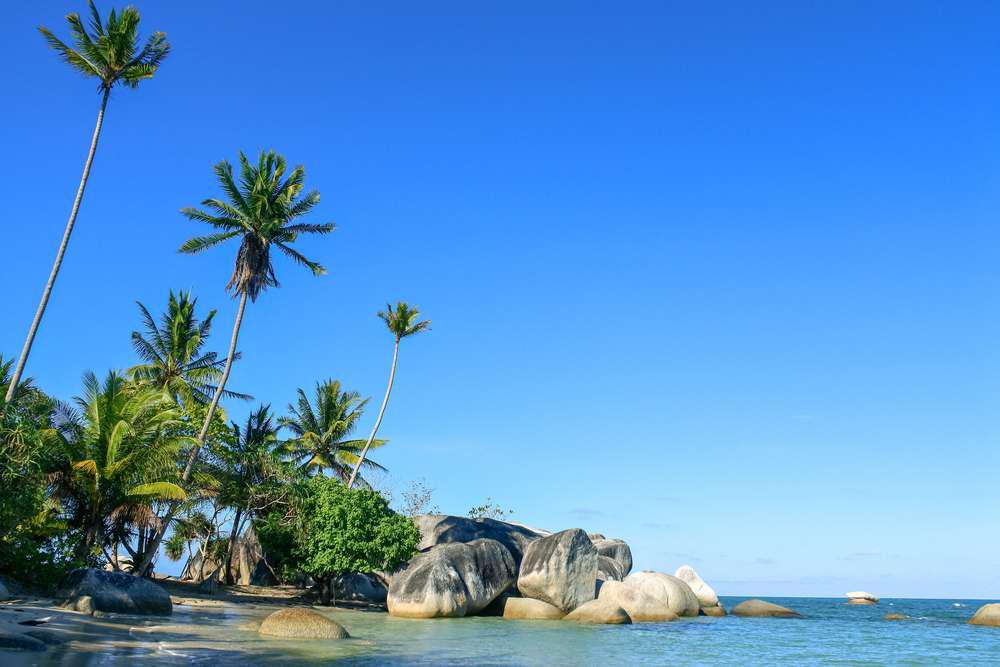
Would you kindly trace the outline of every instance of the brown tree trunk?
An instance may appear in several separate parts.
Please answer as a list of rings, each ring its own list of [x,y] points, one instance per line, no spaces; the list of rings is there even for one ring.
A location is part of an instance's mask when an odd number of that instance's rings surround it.
[[[81,179],[55,260],[31,325],[15,370],[5,396],[4,406],[12,400],[23,373],[29,355],[62,263],[73,230],[89,176],[96,150],[111,89],[105,89],[102,99],[88,154]]]
[[[242,513],[242,509],[238,508],[235,515],[228,546],[224,572],[227,585],[231,585],[235,583],[235,579],[232,575],[232,563],[236,542],[239,532],[239,527]]]

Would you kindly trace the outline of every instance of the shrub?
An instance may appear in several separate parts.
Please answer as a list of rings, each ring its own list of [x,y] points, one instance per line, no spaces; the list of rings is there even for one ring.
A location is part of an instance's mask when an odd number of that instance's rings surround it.
[[[374,491],[358,488],[349,490],[339,480],[317,476],[308,482],[297,512],[299,528],[295,551],[299,567],[317,581],[323,604],[329,604],[332,591],[332,579],[349,572],[370,572],[380,570],[393,570],[414,555],[419,538],[419,531],[410,519],[391,511],[384,497]]]

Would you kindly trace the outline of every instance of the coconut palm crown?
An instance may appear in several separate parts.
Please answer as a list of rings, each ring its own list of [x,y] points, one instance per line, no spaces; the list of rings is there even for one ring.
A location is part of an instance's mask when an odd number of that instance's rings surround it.
[[[240,238],[240,244],[233,272],[226,288],[234,294],[246,294],[253,302],[266,288],[278,286],[271,255],[272,247],[317,275],[325,274],[325,269],[318,263],[310,260],[291,247],[300,234],[328,234],[336,228],[332,223],[320,224],[291,223],[296,219],[308,213],[320,200],[319,192],[311,191],[302,195],[305,172],[303,166],[296,166],[285,179],[286,160],[272,151],[261,151],[257,165],[252,165],[244,154],[240,153],[240,181],[235,182],[232,165],[227,161],[218,162],[214,169],[219,182],[229,201],[213,198],[201,202],[209,211],[193,208],[182,209],[182,213],[191,220],[204,222],[219,230],[214,234],[192,238],[181,246],[181,253],[198,253],[231,239]]]
[[[398,301],[395,310],[391,304],[387,304],[385,311],[381,311],[377,314],[397,340],[425,331],[430,329],[431,320],[419,321],[420,312],[418,308],[409,306],[406,302]]]
[[[144,363],[136,366],[129,371],[134,378],[167,391],[177,402],[190,408],[192,403],[208,404],[221,376],[224,359],[219,359],[217,353],[203,350],[209,336],[216,311],[211,309],[203,319],[198,318],[196,313],[197,299],[188,292],[170,292],[166,309],[158,323],[142,303],[137,301],[145,331],[132,331],[133,348]],[[226,390],[224,396],[249,400],[250,396]]]
[[[163,59],[167,56],[171,48],[163,32],[153,32],[140,49],[137,31],[141,15],[132,5],[119,12],[112,10],[104,23],[94,3],[90,0],[88,4],[90,13],[89,30],[77,12],[66,15],[75,48],[66,44],[45,27],[38,28],[48,43],[60,56],[68,64],[83,75],[99,79],[99,89],[106,92],[119,83],[135,88],[141,81],[153,77]]]
[[[359,460],[358,454],[365,444],[364,440],[350,438],[364,412],[368,399],[363,399],[358,392],[342,391],[340,382],[333,379],[316,384],[314,404],[310,402],[304,390],[298,389],[297,403],[288,405],[289,416],[280,418],[279,423],[290,431],[293,437],[286,444],[291,459],[307,474],[318,473],[328,470],[341,479],[347,481],[353,467]],[[382,466],[370,460],[365,462],[366,468],[385,471]],[[373,443],[374,448],[382,446],[386,441],[380,440]]]

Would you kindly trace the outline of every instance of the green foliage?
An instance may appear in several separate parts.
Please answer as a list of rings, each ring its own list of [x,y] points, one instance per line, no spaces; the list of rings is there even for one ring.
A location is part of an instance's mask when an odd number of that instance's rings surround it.
[[[399,301],[394,309],[391,304],[387,304],[385,311],[380,311],[377,315],[385,324],[397,341],[401,339],[430,329],[431,322],[427,320],[423,321],[418,320],[420,313],[419,308],[409,306],[405,301]]]
[[[29,378],[21,381],[9,405],[0,403],[0,571],[23,583],[48,591],[77,563],[72,558],[76,537],[58,517],[58,506],[48,500],[43,472],[52,455],[53,444],[60,436],[55,424],[58,405],[35,387]],[[4,396],[9,385],[11,362],[0,357],[0,396]]]
[[[66,17],[72,36],[74,47],[69,46],[44,27],[39,28],[50,47],[54,49],[66,63],[85,76],[100,79],[100,88],[107,93],[114,85],[122,83],[134,89],[141,81],[152,77],[171,49],[163,32],[153,32],[140,49],[137,31],[140,20],[139,12],[133,7],[127,7],[119,12],[112,10],[106,22],[102,22],[93,0],[89,0],[90,21],[88,30],[78,13],[70,13]]]
[[[514,514],[515,509],[505,509],[497,503],[495,503],[491,497],[487,497],[484,504],[471,508],[468,513],[469,518],[488,518],[502,520]]]
[[[191,220],[207,223],[220,232],[193,238],[181,245],[180,252],[198,253],[231,239],[240,238],[234,269],[227,287],[234,294],[246,294],[254,302],[262,291],[278,285],[270,253],[275,248],[294,262],[307,268],[316,276],[327,272],[320,264],[308,259],[291,246],[301,234],[327,234],[334,230],[334,224],[316,224],[294,223],[296,219],[308,213],[321,199],[316,190],[302,195],[305,172],[303,166],[296,166],[285,179],[286,160],[272,151],[261,151],[257,166],[252,165],[244,154],[240,153],[240,181],[236,182],[231,164],[225,160],[215,166],[216,176],[228,200],[210,198],[201,202],[209,211],[193,208],[182,209],[182,213]]]
[[[63,441],[62,459],[50,473],[55,499],[61,502],[73,525],[81,530],[80,558],[93,559],[98,549],[125,539],[133,527],[148,527],[158,522],[150,504],[155,501],[183,499],[186,494],[177,484],[176,455],[187,436],[178,435],[179,411],[169,396],[162,391],[128,382],[115,372],[110,372],[102,384],[91,372],[84,376],[85,394],[75,400],[83,416],[67,430],[69,435]]]
[[[393,570],[415,554],[420,532],[409,518],[394,513],[379,493],[365,489],[347,489],[339,480],[323,477],[317,477],[308,481],[305,495],[298,511],[299,531],[295,552],[302,570],[318,579],[325,579],[348,572],[369,572],[379,570]]]
[[[298,463],[305,474],[330,471],[339,478],[346,481],[365,443],[362,439],[349,439],[363,413],[369,399],[362,399],[359,393],[342,391],[340,381],[328,380],[316,385],[314,404],[311,404],[304,390],[298,388],[298,399],[295,405],[288,405],[289,416],[280,419],[280,424],[292,432],[293,438],[288,441],[287,446],[292,460]],[[382,466],[366,459],[366,469],[385,470]],[[373,441],[373,447],[379,447],[385,444],[384,440]]]
[[[143,322],[144,332],[132,331],[133,347],[143,363],[128,370],[133,379],[167,392],[182,406],[192,407],[196,404],[207,404],[216,389],[216,384],[221,378],[224,359],[219,359],[216,353],[203,350],[209,336],[216,311],[212,309],[201,321],[196,315],[197,300],[188,292],[180,292],[176,295],[170,291],[166,310],[157,322],[145,306],[137,302]],[[223,395],[231,398],[250,399],[248,395],[227,391]]]
[[[263,551],[281,583],[291,583],[295,581],[297,573],[297,565],[295,553],[296,543],[296,534],[294,526],[290,525],[289,518],[285,510],[274,510],[255,519],[253,526]]]

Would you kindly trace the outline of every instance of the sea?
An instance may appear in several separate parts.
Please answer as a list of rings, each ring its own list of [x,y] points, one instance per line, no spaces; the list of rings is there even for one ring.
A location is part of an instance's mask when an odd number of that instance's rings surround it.
[[[141,664],[262,665],[529,665],[533,666],[654,665],[1000,665],[1000,628],[970,626],[965,622],[987,600],[885,599],[873,606],[849,606],[844,599],[762,597],[802,613],[803,619],[698,617],[668,623],[615,626],[590,626],[561,621],[510,621],[494,617],[418,620],[392,618],[384,613],[336,609],[321,611],[347,628],[353,638],[338,642],[265,639],[255,631],[256,624],[275,608],[243,604],[204,608],[176,606],[173,617],[157,619],[126,617],[104,619],[115,631],[50,648],[46,653],[20,656],[33,665],[126,665]],[[882,618],[889,613],[905,614],[909,620],[891,622]],[[728,610],[746,598],[722,598]]]

